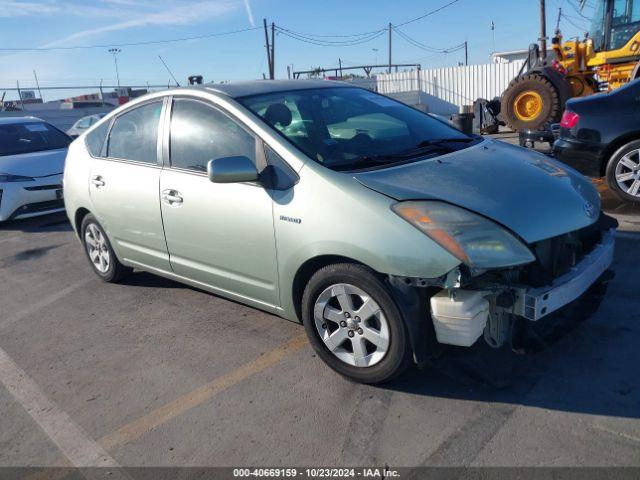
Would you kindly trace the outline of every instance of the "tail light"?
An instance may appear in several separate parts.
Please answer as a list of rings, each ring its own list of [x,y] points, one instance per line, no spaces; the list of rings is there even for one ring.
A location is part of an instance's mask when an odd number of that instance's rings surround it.
[[[576,126],[579,120],[579,115],[574,112],[569,110],[565,110],[563,114],[560,123],[561,128],[568,128],[568,129],[572,128]]]

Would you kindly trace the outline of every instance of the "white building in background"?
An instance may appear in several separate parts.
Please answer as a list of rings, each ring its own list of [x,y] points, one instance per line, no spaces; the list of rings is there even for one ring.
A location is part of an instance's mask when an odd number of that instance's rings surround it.
[[[500,52],[496,52],[491,54],[491,63],[510,63],[516,61],[523,61],[527,59],[528,53],[528,49],[523,49],[521,50],[517,50]],[[547,57],[551,60],[555,58],[555,52],[551,49],[547,49]]]

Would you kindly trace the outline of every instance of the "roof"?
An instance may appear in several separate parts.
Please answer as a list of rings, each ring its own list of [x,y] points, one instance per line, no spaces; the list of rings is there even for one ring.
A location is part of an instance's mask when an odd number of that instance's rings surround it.
[[[342,87],[351,87],[355,86],[345,82],[322,80],[256,80],[254,81],[246,81],[223,84],[206,84],[201,86],[207,90],[219,93],[235,98],[252,95],[274,93],[285,91],[319,88]]]
[[[0,125],[6,125],[19,124],[28,123],[36,121],[42,122],[43,120],[39,118],[32,116],[24,116],[22,117],[0,117]]]

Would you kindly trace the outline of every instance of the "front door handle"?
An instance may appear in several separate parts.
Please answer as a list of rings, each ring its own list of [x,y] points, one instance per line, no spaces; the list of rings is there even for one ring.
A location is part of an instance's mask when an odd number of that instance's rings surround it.
[[[167,189],[162,192],[162,200],[166,203],[170,205],[178,205],[183,203],[183,198],[179,192],[171,189]]]
[[[100,175],[96,175],[91,178],[91,183],[98,188],[106,185],[103,179]]]

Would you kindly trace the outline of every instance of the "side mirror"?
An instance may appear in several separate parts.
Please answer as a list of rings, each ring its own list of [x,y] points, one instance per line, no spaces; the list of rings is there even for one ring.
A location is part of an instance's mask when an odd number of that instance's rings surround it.
[[[253,162],[247,156],[234,156],[232,157],[224,157],[210,160],[207,165],[207,171],[210,181],[216,183],[236,183],[257,181],[259,178],[259,174]]]

